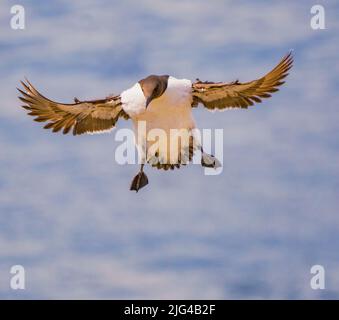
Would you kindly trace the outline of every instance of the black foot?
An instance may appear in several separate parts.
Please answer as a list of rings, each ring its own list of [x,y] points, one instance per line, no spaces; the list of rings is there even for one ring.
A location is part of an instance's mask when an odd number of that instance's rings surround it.
[[[137,192],[142,188],[148,184],[148,179],[146,175],[143,171],[141,171],[133,178],[130,189],[131,191],[135,191]]]
[[[222,166],[220,162],[217,158],[212,155],[207,154],[204,152],[202,152],[201,165],[204,167],[212,168],[216,169]]]

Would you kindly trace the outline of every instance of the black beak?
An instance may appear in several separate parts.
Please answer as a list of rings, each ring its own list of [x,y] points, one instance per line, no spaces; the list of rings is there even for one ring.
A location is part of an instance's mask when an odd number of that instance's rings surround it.
[[[149,96],[146,100],[146,108],[147,108],[149,104],[150,104],[153,99],[152,95],[150,98]]]

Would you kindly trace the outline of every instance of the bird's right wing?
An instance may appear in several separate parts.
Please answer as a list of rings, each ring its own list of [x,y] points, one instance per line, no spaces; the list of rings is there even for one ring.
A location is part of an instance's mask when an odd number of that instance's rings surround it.
[[[25,103],[24,108],[31,111],[27,114],[37,117],[33,120],[40,122],[48,122],[44,128],[47,129],[52,129],[53,133],[62,130],[65,135],[73,128],[73,135],[78,135],[86,133],[101,133],[112,129],[115,125],[118,119],[122,117],[128,119],[129,117],[122,108],[120,96],[115,96],[100,100],[86,101],[78,102],[71,104],[64,104],[52,101],[40,94],[31,84],[27,79],[26,82],[21,82],[24,90],[18,89],[22,96],[18,98]]]

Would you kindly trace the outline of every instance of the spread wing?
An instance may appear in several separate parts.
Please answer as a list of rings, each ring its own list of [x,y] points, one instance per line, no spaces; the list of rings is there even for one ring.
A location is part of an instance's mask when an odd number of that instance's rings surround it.
[[[81,102],[76,99],[76,103],[72,104],[64,104],[52,101],[40,94],[32,85],[27,79],[26,82],[21,82],[24,90],[18,89],[21,94],[20,100],[25,103],[24,108],[30,111],[28,114],[35,117],[34,121],[43,122],[49,122],[43,127],[46,129],[52,129],[53,133],[62,130],[65,135],[73,128],[73,135],[78,135],[86,133],[98,133],[108,131],[114,127],[118,119],[122,117],[126,119],[129,118],[122,108],[120,96],[115,96],[100,100],[86,101]]]
[[[240,108],[247,108],[256,102],[258,103],[262,102],[262,98],[266,98],[271,97],[270,93],[276,92],[280,89],[276,88],[284,83],[283,79],[288,75],[288,71],[292,66],[294,60],[291,52],[285,56],[276,67],[264,76],[259,79],[250,82],[242,83],[238,81],[228,83],[218,82],[220,83],[196,81],[192,86],[193,103],[191,107],[195,107],[201,102],[206,108],[211,109]]]

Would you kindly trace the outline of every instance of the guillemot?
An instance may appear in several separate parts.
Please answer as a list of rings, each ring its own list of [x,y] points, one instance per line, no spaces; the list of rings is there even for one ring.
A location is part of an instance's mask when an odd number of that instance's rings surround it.
[[[28,114],[35,117],[34,121],[43,122],[49,122],[43,127],[54,132],[62,131],[65,135],[72,130],[74,136],[86,133],[101,133],[111,131],[115,126],[117,121],[122,118],[132,120],[134,125],[136,140],[136,144],[145,154],[138,173],[131,182],[130,190],[137,191],[148,184],[148,179],[144,171],[144,166],[147,162],[153,167],[166,170],[177,168],[190,162],[196,150],[201,150],[201,166],[215,168],[221,165],[215,157],[204,152],[199,138],[194,134],[196,127],[191,109],[201,104],[209,110],[221,110],[229,108],[247,108],[255,103],[260,103],[262,99],[270,97],[270,93],[278,91],[278,87],[284,83],[283,79],[288,75],[288,70],[292,67],[293,59],[292,54],[288,53],[278,64],[275,68],[259,79],[242,83],[238,81],[230,82],[191,81],[186,79],[180,79],[167,75],[151,75],[139,81],[130,88],[117,95],[98,100],[81,101],[74,97],[74,103],[66,104],[52,101],[40,94],[27,79],[21,82],[24,90],[18,89],[21,94],[20,99],[24,103],[23,108],[29,110]],[[160,129],[168,135],[164,142],[155,146],[155,142],[139,136],[137,128],[139,122],[143,122],[147,125],[146,134],[156,129]],[[169,141],[171,137],[171,133],[174,129],[186,131],[188,139],[182,139],[174,146]]]

